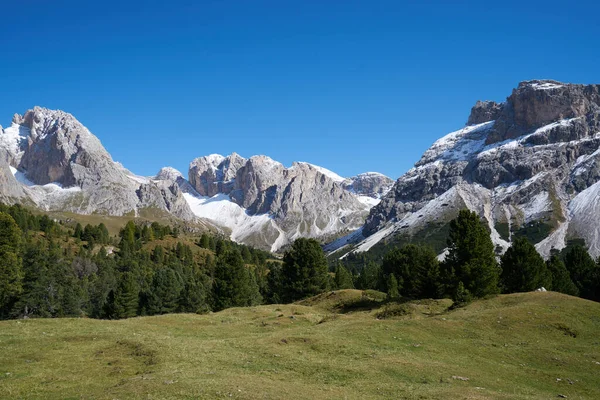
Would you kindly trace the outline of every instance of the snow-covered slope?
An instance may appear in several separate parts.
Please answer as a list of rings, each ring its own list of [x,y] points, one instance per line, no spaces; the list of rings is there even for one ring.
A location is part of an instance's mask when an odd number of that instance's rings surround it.
[[[488,223],[493,240],[501,251],[507,248],[514,235],[526,235],[544,256],[548,256],[552,248],[562,249],[570,238],[584,238],[594,256],[600,255],[600,186],[600,85],[576,85],[536,80],[521,83],[504,103],[478,102],[472,110],[468,125],[437,140],[423,155],[413,168],[397,180],[393,188],[371,212],[359,235],[351,236],[355,251],[366,251],[376,244],[398,236],[410,238],[443,226],[464,207],[478,212]],[[337,243],[346,246],[350,243]]]

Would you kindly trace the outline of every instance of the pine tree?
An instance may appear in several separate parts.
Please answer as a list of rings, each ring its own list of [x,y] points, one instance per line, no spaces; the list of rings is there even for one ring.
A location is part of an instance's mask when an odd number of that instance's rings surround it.
[[[328,284],[328,267],[327,260],[323,252],[319,243],[313,239],[300,238],[295,241],[290,249],[284,254],[282,274],[283,300],[288,302],[292,302],[307,297],[315,295],[327,290]]]
[[[398,281],[393,273],[388,275],[387,282],[387,298],[390,300],[396,299],[400,297]]]
[[[183,288],[183,284],[181,281],[181,277],[173,270],[169,268],[162,268],[155,272],[148,301],[148,314],[162,314],[175,312],[178,308],[181,292]]]
[[[596,301],[600,301],[600,270],[598,264],[594,261],[585,248],[581,246],[577,245],[568,251],[565,257],[565,264],[573,282],[577,287],[581,297]]]
[[[271,304],[277,304],[281,303],[284,296],[283,291],[283,279],[282,264],[273,262],[272,262],[267,265],[268,270],[267,279],[267,290],[266,301]]]
[[[548,269],[552,277],[552,281],[551,290],[575,296],[579,296],[579,291],[573,282],[565,265],[557,254],[552,254],[550,259],[546,263]]]
[[[81,240],[82,239],[83,231],[82,225],[79,223],[77,223],[76,228],[75,226],[73,237]]]
[[[210,249],[210,241],[209,236],[205,233],[203,233],[200,238],[199,242],[199,246],[202,248],[206,249]]]
[[[472,301],[472,295],[468,289],[466,289],[462,281],[459,281],[457,285],[455,290],[452,295],[452,299],[454,303],[453,307],[460,307],[465,305]]]
[[[258,286],[252,283],[250,274],[252,273],[245,267],[240,252],[236,249],[227,249],[217,260],[214,272],[214,278],[212,294],[212,302],[214,310],[220,310],[231,307],[239,307],[251,305],[259,295],[258,290]]]
[[[461,210],[457,218],[451,221],[448,242],[448,253],[443,263],[444,275],[449,281],[448,293],[455,293],[458,287],[458,283],[462,282],[465,289],[472,295],[476,297],[481,297],[499,292],[498,284],[500,271],[496,261],[493,243],[488,232],[476,213],[468,210]]]
[[[552,282],[552,278],[543,259],[533,246],[525,237],[515,239],[510,247],[501,258],[501,264],[502,270],[500,278],[502,287],[504,293],[527,292],[542,287],[549,288]]]
[[[335,269],[335,275],[334,284],[337,289],[354,289],[354,286],[352,276],[346,268],[340,263],[338,263]]]
[[[21,230],[13,218],[8,214],[0,212],[0,317],[7,315],[11,307],[17,296],[21,294],[22,290],[23,270],[21,254]]]
[[[358,289],[367,290],[367,289],[380,290],[384,290],[385,283],[383,280],[383,274],[380,266],[376,262],[370,261],[366,263],[363,269],[360,273],[356,281],[356,285]]]
[[[384,257],[382,268],[384,275],[394,274],[398,282],[399,291],[401,295],[413,298],[438,298],[441,294],[441,286],[439,274],[439,264],[436,254],[430,247],[421,245],[409,244],[399,249],[395,249],[387,253]]]
[[[139,290],[134,275],[130,272],[124,272],[120,277],[117,288],[114,292],[114,315],[109,317],[115,319],[128,318],[136,316],[137,312],[139,296]]]

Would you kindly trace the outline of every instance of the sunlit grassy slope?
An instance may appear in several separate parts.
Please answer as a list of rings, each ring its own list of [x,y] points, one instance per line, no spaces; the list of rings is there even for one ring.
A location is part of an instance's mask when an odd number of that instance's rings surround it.
[[[325,294],[299,304],[232,309],[208,315],[171,315],[115,321],[80,319],[48,319],[0,322],[0,398],[105,399],[233,398],[238,399],[486,399],[551,399],[563,394],[569,399],[600,399],[600,304],[555,293],[533,293],[506,295],[476,302],[462,309],[446,311],[449,301],[423,301],[401,305],[380,306],[377,292],[364,295],[359,291],[341,291]]]

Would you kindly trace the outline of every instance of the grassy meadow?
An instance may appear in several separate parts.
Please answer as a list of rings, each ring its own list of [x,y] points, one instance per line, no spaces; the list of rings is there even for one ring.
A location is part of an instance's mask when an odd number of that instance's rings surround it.
[[[267,399],[550,399],[565,396],[569,399],[600,399],[600,304],[552,292],[504,295],[474,302],[466,307],[449,311],[450,300],[425,300],[402,304],[383,304],[380,293],[346,290],[326,293],[297,304],[236,308],[205,315],[177,314],[112,321],[87,319],[41,319],[0,321],[0,399],[191,399],[200,398]]]

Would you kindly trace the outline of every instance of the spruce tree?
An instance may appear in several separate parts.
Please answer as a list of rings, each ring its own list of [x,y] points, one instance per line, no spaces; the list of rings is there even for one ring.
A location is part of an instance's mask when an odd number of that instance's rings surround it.
[[[8,214],[0,212],[0,317],[7,315],[12,304],[22,292],[23,268],[21,254],[21,230],[13,218]]]
[[[327,289],[328,285],[328,267],[327,260],[323,252],[319,243],[313,239],[299,238],[293,244],[290,250],[285,253],[283,259],[284,262],[282,272],[283,301],[291,302],[321,293]]]
[[[218,257],[214,271],[214,278],[212,292],[212,302],[214,310],[220,310],[231,307],[240,307],[253,305],[259,296],[257,282],[252,282],[251,273],[245,266],[240,252],[236,249],[227,249]]]
[[[367,290],[367,289],[380,290],[384,290],[385,283],[383,280],[383,276],[381,268],[378,264],[372,261],[368,261],[360,273],[356,281],[356,285],[358,289]]]
[[[120,277],[117,288],[114,292],[114,314],[111,318],[117,319],[134,317],[137,313],[139,296],[139,289],[133,273],[129,272],[123,272]]]
[[[77,223],[75,228],[74,231],[73,237],[78,239],[82,239],[83,231],[82,225],[79,223]]]
[[[564,263],[557,254],[552,254],[550,258],[546,263],[549,272],[550,272],[552,279],[551,290],[574,296],[579,296],[579,289],[574,284]]]
[[[594,261],[585,248],[579,245],[576,245],[568,251],[565,257],[565,264],[573,282],[577,287],[581,297],[596,301],[600,301],[600,270],[598,264]]]
[[[448,253],[443,264],[445,277],[450,281],[448,289],[449,293],[456,293],[459,282],[463,283],[464,288],[472,295],[476,297],[482,297],[486,295],[498,293],[499,269],[495,256],[494,245],[486,228],[479,219],[477,213],[466,210],[461,210],[457,218],[451,221],[447,243],[448,247]]]
[[[354,289],[354,286],[352,276],[346,268],[340,263],[338,263],[335,269],[335,275],[334,284],[337,289]]]
[[[533,246],[525,237],[515,239],[510,247],[501,258],[501,264],[502,270],[500,278],[503,291],[505,293],[525,292],[532,291],[541,287],[549,288],[552,282],[552,278],[543,259]]]
[[[183,283],[181,282],[181,278],[173,269],[164,267],[155,272],[153,279],[148,302],[148,314],[162,314],[175,312],[177,309],[179,304],[180,294],[183,288]]]
[[[387,284],[387,298],[390,300],[396,299],[400,297],[399,287],[398,282],[394,274],[393,273],[388,275],[386,286]]]
[[[268,270],[267,279],[267,290],[266,301],[271,304],[277,304],[281,303],[284,296],[283,289],[282,264],[276,262],[272,262],[267,265]]]
[[[429,246],[410,244],[399,249],[395,249],[387,253],[384,257],[382,265],[382,271],[386,276],[392,273],[396,276],[400,293],[403,296],[414,298],[438,298],[441,294],[441,289],[439,265],[436,254]]]
[[[200,247],[206,249],[210,249],[210,241],[209,236],[205,233],[203,233],[200,238],[199,243],[198,243]]]

